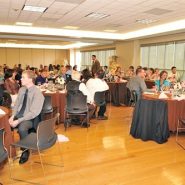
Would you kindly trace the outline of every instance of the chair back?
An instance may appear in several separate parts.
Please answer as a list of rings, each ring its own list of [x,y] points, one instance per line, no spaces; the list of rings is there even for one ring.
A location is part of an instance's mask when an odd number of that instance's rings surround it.
[[[4,161],[6,159],[7,159],[8,156],[7,151],[4,146],[4,131],[5,133],[4,128],[3,128],[1,129],[0,130],[0,163]]]
[[[94,96],[94,100],[96,105],[99,106],[101,106],[105,104],[106,103],[105,98],[105,92],[107,91],[104,91],[100,92],[96,92]]]
[[[42,150],[49,148],[55,144],[57,139],[57,134],[55,132],[55,124],[57,120],[58,116],[59,118],[59,113],[57,113],[53,118],[46,120],[42,121],[38,124],[37,133],[37,145],[41,151]]]
[[[53,112],[52,101],[51,96],[45,96],[45,98],[42,109],[41,113],[45,114],[46,113],[52,113]]]
[[[88,111],[87,102],[87,96],[83,95],[84,94],[80,91],[68,91],[67,94],[67,100],[66,111],[70,113],[83,113]]]
[[[4,90],[1,102],[1,105],[7,107],[7,108],[11,108],[12,100],[12,99],[9,93],[5,91]]]
[[[138,101],[138,97],[136,91],[134,90],[130,90],[128,87],[127,90],[127,99],[128,97],[127,104],[129,106],[135,106],[137,101]]]

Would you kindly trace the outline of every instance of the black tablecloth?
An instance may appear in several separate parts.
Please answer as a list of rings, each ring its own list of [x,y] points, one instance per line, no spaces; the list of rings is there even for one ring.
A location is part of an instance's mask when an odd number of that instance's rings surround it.
[[[113,105],[118,106],[123,105],[127,105],[127,90],[126,83],[108,83],[109,89],[110,94],[106,97],[107,102],[109,102],[110,101],[110,97],[111,95],[111,103],[112,101]]]
[[[136,138],[139,138],[145,141],[148,140],[153,140],[157,142],[158,143],[162,143],[166,142],[169,136],[168,119],[168,114],[167,103],[163,101],[159,100],[150,100],[140,99],[136,104],[133,116],[130,132],[131,135]]]

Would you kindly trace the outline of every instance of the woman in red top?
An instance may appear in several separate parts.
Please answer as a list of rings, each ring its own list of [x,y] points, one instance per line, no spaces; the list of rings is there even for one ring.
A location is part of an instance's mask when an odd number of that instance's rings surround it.
[[[15,81],[15,76],[17,72],[16,71],[12,69],[8,69],[5,73],[5,81],[4,86],[7,91],[11,94],[13,95],[18,94],[19,88],[20,88],[16,80]]]

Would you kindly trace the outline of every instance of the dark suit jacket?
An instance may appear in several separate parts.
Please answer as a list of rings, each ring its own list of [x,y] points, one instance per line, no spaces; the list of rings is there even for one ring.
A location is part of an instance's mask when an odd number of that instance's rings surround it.
[[[95,73],[99,70],[100,70],[100,62],[97,60],[95,60],[92,65],[91,72],[92,70],[92,72],[93,77]]]

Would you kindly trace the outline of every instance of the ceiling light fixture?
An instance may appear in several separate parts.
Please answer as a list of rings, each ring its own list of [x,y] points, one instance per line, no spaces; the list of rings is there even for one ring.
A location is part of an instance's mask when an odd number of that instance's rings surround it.
[[[15,24],[19,26],[32,26],[32,23],[26,22],[16,22]]]
[[[75,30],[80,28],[76,26],[65,26],[62,28],[67,29]]]
[[[78,42],[80,43],[76,43],[67,45],[53,45],[37,44],[24,44],[8,43],[0,43],[0,47],[11,48],[28,48],[43,49],[65,49],[78,48],[88,46],[94,45],[97,43],[86,43]]]
[[[119,31],[117,30],[113,30],[109,29],[111,30],[107,29],[109,30],[104,30],[105,32],[109,32],[113,33]]]
[[[46,11],[47,7],[40,7],[36,6],[24,5],[23,9],[21,10],[29,11],[38,12],[42,13]]]
[[[146,19],[136,19],[136,22],[139,23],[146,24],[150,24],[156,22],[158,20]]]
[[[79,42],[77,43],[71,44],[63,46],[64,49],[79,48],[89,46],[95,45],[98,43],[87,43]]]
[[[103,13],[99,13],[93,12],[88,14],[84,17],[92,18],[96,19],[100,19],[105,18],[109,16],[111,16]]]

